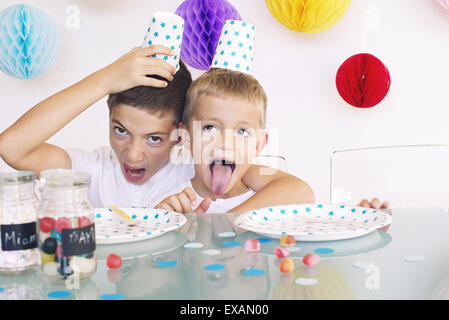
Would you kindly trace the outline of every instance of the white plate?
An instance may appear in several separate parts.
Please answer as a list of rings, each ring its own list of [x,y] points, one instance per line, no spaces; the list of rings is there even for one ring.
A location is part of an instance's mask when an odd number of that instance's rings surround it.
[[[392,222],[392,217],[387,213],[380,210],[342,205],[302,204],[300,205],[287,205],[264,208],[255,211],[244,213],[236,218],[235,223],[240,228],[254,232],[266,237],[278,239],[284,234],[293,235],[297,241],[327,241],[347,239],[361,236],[388,225]]]
[[[128,226],[124,219],[117,214],[106,208],[95,209],[95,223],[96,243],[101,244],[124,243],[145,240],[159,236],[169,231],[175,230],[183,226],[187,220],[183,215],[173,212],[160,209],[140,208],[119,208],[131,217],[142,222],[135,226]]]

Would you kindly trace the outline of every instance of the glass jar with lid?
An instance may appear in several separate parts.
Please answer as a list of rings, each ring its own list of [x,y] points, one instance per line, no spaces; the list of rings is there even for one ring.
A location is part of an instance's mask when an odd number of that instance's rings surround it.
[[[37,227],[37,214],[38,202],[35,192],[35,176],[33,172],[17,171],[0,173],[0,274],[5,275],[14,275],[24,273],[38,266],[40,258],[38,246]]]
[[[38,213],[39,229],[39,237],[41,253],[41,272],[50,281],[54,283],[63,283],[72,275],[78,279],[82,280],[90,278],[95,272],[97,265],[95,253],[96,246],[95,237],[94,210],[88,198],[88,189],[90,182],[90,176],[85,173],[64,169],[54,169],[41,172],[40,176],[41,188],[41,205]]]

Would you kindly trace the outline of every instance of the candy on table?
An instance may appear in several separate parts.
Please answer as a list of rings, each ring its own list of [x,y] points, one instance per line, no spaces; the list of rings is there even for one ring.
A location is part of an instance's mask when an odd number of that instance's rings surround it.
[[[95,270],[96,266],[94,259],[86,258],[77,256],[73,256],[70,260],[69,264],[75,272],[79,272],[81,274],[85,274],[90,273]]]
[[[287,249],[283,247],[279,247],[279,246],[274,248],[274,254],[279,258],[285,258],[289,256],[290,255],[290,251]]]
[[[284,259],[283,259],[280,266],[280,271],[283,273],[289,273],[293,271],[294,269],[294,263],[292,259],[288,258]]]
[[[121,257],[115,254],[109,254],[109,255],[107,258],[107,266],[112,269],[116,269],[121,267],[122,261]]]
[[[261,246],[259,241],[256,239],[249,239],[245,241],[244,246],[244,250],[247,252],[255,252],[260,251]]]
[[[285,234],[281,236],[280,241],[281,246],[294,246],[296,244],[296,240],[295,240],[294,236],[290,235],[285,235]]]
[[[58,218],[58,219],[56,222],[55,227],[57,231],[57,232],[62,233],[62,230],[65,229],[71,229],[72,227],[72,223],[70,219],[71,218],[64,217],[60,217],[62,218]]]
[[[49,237],[42,243],[41,247],[42,251],[46,254],[55,254],[58,246],[58,244],[56,239],[51,237]]]
[[[55,227],[56,222],[53,218],[49,217],[44,217],[39,220],[39,227],[42,232],[46,233],[50,233]]]
[[[51,237],[55,239],[59,242],[62,242],[62,237],[61,233],[60,233],[55,229],[53,229],[50,234]]]
[[[78,216],[78,228],[86,227],[91,225],[92,223],[90,219],[89,218],[84,216],[80,216],[79,218]]]
[[[71,267],[70,266],[69,261],[70,261],[68,257],[60,257],[59,260],[58,272],[61,276],[65,277],[69,276],[73,274],[73,271]]]
[[[318,265],[320,262],[320,256],[316,254],[312,253],[308,253],[310,254],[306,254],[303,258],[303,261],[304,265],[312,267]]]
[[[56,261],[55,260],[55,254],[49,254],[42,252],[41,253],[41,263],[44,265],[48,263]]]
[[[58,277],[58,270],[59,264],[56,262],[48,262],[50,263],[46,263],[43,267],[43,271],[47,276],[54,277]]]
[[[63,255],[63,249],[62,245],[58,245],[56,251],[56,256],[58,257],[62,257]]]

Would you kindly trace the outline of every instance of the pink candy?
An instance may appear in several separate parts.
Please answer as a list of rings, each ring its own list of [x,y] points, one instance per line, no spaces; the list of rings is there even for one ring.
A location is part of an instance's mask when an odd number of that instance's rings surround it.
[[[279,258],[285,258],[289,256],[290,252],[286,248],[277,246],[279,247],[277,247],[274,248],[274,254]]]
[[[256,239],[248,239],[250,240],[246,240],[244,244],[244,250],[247,252],[255,252],[259,251],[261,247],[260,242]]]
[[[307,254],[303,257],[303,261],[304,265],[309,266],[315,266],[319,264],[320,263],[320,259],[319,255],[312,253],[308,254]]]

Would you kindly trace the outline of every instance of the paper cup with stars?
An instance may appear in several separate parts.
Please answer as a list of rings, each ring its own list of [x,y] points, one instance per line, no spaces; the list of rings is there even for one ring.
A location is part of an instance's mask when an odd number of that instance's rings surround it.
[[[175,56],[155,55],[153,56],[157,58],[163,59],[168,63],[176,68],[177,72],[179,69],[179,63],[183,32],[184,28],[184,19],[181,17],[175,14],[167,12],[155,12],[153,15],[142,46],[161,45],[170,48],[176,52]]]
[[[220,68],[243,72],[252,74],[253,69],[255,34],[255,26],[252,24],[244,21],[234,20],[226,20],[224,24],[218,45],[212,63],[211,68]]]

